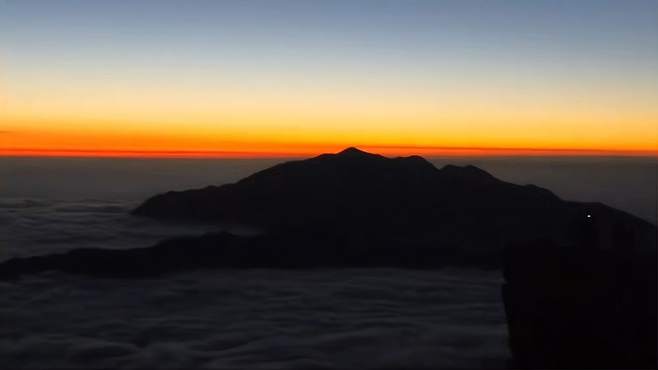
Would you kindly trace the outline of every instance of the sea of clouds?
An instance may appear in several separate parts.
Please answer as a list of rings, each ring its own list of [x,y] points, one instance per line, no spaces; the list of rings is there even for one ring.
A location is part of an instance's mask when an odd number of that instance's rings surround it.
[[[496,272],[452,270],[414,271],[387,269],[350,269],[344,270],[287,271],[259,270],[193,272],[163,278],[131,280],[90,279],[56,273],[46,273],[0,284],[0,361],[6,369],[42,368],[121,368],[130,369],[231,368],[301,368],[501,368],[508,356],[504,315],[499,294],[500,280]]]
[[[60,252],[82,247],[113,248],[132,248],[148,246],[166,238],[185,234],[196,235],[208,231],[218,231],[220,227],[211,225],[178,225],[132,216],[128,213],[135,206],[135,202],[89,199],[74,201],[65,201],[42,199],[0,198],[0,261],[13,257],[21,257]]]
[[[391,269],[328,269],[301,271],[262,270],[199,271],[151,279],[99,279],[51,272],[0,283],[0,361],[6,369],[80,368],[169,369],[192,368],[433,368],[464,368],[501,367],[508,356],[505,321],[500,294],[500,273],[469,270],[410,271]],[[212,225],[176,225],[128,215],[135,203],[131,201],[24,199],[0,197],[0,259],[65,251],[77,247],[126,248],[148,246],[164,238],[184,234],[196,234],[220,229]]]

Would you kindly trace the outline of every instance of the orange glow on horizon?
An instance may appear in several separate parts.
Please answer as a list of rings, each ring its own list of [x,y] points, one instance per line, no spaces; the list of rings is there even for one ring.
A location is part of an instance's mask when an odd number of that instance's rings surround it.
[[[126,150],[44,149],[6,149],[0,148],[0,156],[9,157],[76,157],[109,158],[186,158],[194,159],[231,158],[289,158],[308,157],[326,153],[335,153],[345,148],[345,146],[312,147],[293,148],[265,151],[257,149],[238,151],[203,151],[181,150],[155,151]],[[658,151],[638,150],[598,150],[576,149],[545,149],[523,148],[469,148],[423,147],[403,146],[399,147],[385,146],[367,146],[356,146],[364,151],[390,156],[397,156],[418,155],[430,157],[471,156],[484,156],[488,157],[505,156],[619,156],[646,157],[658,157]]]
[[[355,146],[368,151],[389,156],[420,155],[425,156],[639,156],[658,157],[658,146],[653,144],[656,134],[647,131],[645,135],[629,136],[564,135],[528,130],[522,131],[510,129],[475,130],[437,125],[426,132],[372,127],[364,131],[344,129],[347,125],[332,127],[326,126],[295,129],[268,126],[247,130],[248,126],[218,126],[198,124],[175,124],[135,123],[92,120],[4,120],[0,119],[0,156],[65,157],[194,158],[279,158],[306,157],[324,153],[335,153],[349,146]]]

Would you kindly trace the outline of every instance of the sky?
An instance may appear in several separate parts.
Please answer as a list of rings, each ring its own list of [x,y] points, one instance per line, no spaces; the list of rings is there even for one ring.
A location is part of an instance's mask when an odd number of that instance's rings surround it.
[[[223,156],[294,154],[329,151],[352,145],[388,153],[444,153],[658,154],[658,0],[497,1],[387,0],[318,1],[266,0],[221,1],[217,0],[0,0],[0,155]]]

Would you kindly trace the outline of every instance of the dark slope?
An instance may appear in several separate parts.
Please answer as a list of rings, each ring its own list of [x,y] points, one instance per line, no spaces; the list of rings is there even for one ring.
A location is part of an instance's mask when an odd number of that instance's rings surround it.
[[[211,233],[196,237],[181,237],[169,239],[150,247],[121,250],[90,248],[72,250],[66,253],[13,259],[0,264],[0,279],[14,279],[23,275],[48,271],[58,271],[89,276],[116,278],[134,278],[155,276],[193,270],[224,268],[271,268],[282,269],[387,267],[421,269],[437,268],[448,265],[473,265],[477,263],[479,267],[494,268],[498,267],[499,260],[473,260],[456,253],[451,249],[435,248],[431,243],[419,241],[405,242],[392,238],[385,232],[371,236],[315,231],[283,230],[249,237],[237,236],[227,233]]]

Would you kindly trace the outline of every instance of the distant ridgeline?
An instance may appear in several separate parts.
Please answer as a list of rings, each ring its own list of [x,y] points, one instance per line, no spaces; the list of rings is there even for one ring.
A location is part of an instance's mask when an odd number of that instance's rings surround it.
[[[254,236],[238,236],[223,232],[165,240],[151,247],[124,250],[78,249],[66,253],[14,259],[0,264],[0,279],[14,279],[26,273],[54,270],[104,277],[141,277],[204,268],[283,268],[366,267],[433,268],[447,265],[504,268],[505,283],[503,291],[513,357],[510,366],[520,368],[656,368],[656,225],[602,204],[564,201],[547,190],[533,185],[523,186],[504,182],[473,166],[458,167],[450,165],[438,169],[419,156],[389,158],[349,148],[341,152],[276,165],[234,183],[154,196],[134,210],[135,215],[173,221],[198,221],[255,226],[262,232]]]

